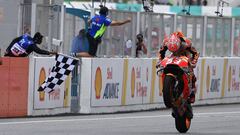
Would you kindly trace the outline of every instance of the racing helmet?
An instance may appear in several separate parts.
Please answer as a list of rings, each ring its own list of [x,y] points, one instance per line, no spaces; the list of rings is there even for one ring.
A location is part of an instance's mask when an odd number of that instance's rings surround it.
[[[179,50],[177,49],[179,49],[181,44],[179,43],[181,42],[177,34],[173,33],[175,34],[172,34],[170,35],[168,40],[166,44],[167,44],[168,50],[171,52],[175,52]]]

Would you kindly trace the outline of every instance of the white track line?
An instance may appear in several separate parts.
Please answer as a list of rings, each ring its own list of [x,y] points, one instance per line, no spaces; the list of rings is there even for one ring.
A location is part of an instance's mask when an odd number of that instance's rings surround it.
[[[103,118],[91,118],[87,119],[83,118],[75,119],[68,119],[52,120],[43,120],[29,121],[9,122],[1,122],[0,125],[11,125],[22,124],[26,124],[43,123],[50,123],[65,122],[69,122],[86,121],[95,121],[112,120],[117,120],[134,119],[141,119],[158,118],[167,117],[171,117],[171,115],[169,114],[167,115],[163,115],[147,116],[140,116],[124,117],[119,117]],[[240,111],[237,111],[233,112],[217,112],[201,113],[194,113],[194,116],[200,117],[202,116],[215,115],[213,116],[217,115],[221,115],[236,114],[240,114]]]

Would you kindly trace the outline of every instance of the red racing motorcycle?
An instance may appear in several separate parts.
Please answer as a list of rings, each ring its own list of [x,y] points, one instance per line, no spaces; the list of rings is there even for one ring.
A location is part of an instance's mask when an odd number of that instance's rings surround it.
[[[163,97],[164,103],[167,108],[172,108],[172,115],[175,119],[175,126],[177,130],[181,133],[186,133],[189,129],[191,124],[191,120],[193,116],[192,112],[192,108],[190,102],[188,102],[189,92],[189,88],[191,88],[192,84],[189,64],[189,58],[185,56],[177,56],[171,55],[167,57],[166,57],[158,64],[157,69],[158,67],[157,73],[161,78],[162,76],[163,84]]]

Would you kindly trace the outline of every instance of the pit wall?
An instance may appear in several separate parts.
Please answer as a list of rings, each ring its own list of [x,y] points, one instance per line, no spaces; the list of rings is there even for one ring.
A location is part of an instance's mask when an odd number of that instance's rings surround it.
[[[94,113],[111,113],[123,111],[129,111],[144,110],[160,108],[164,108],[162,96],[162,80],[156,74],[155,66],[158,59],[142,58],[81,58],[81,67],[78,71],[80,80],[78,81],[77,94],[78,100],[79,111],[75,112],[74,113],[83,113],[87,114]],[[41,57],[19,58],[8,58],[3,58],[3,63],[0,67],[0,117],[38,116],[43,115],[53,115],[65,113],[73,113],[70,111],[75,109],[71,108],[76,106],[71,104],[72,99],[71,94],[71,77],[51,94],[45,93],[39,93],[37,90],[39,86],[50,72],[51,68],[55,63],[54,57]],[[198,90],[196,95],[197,99],[195,105],[221,104],[226,103],[240,103],[240,58],[205,58],[200,59],[196,68],[195,67],[195,72],[197,79],[197,86]]]
[[[144,110],[164,107],[162,96],[162,80],[157,76],[155,66],[158,60],[154,59],[133,59],[111,58],[107,59],[101,58],[95,58],[91,59],[82,59],[81,85],[80,104],[81,108],[79,112],[82,113],[97,113],[114,112],[125,111]],[[240,58],[201,58],[198,63],[197,67],[195,68],[195,72],[197,79],[197,88],[196,101],[195,105],[219,104],[226,103],[240,103],[240,71]]]
[[[2,58],[2,65],[0,65],[0,118],[5,117],[27,116],[27,112],[28,108],[27,106],[28,100],[28,86],[29,66],[29,59],[25,58],[4,58],[6,57]]]

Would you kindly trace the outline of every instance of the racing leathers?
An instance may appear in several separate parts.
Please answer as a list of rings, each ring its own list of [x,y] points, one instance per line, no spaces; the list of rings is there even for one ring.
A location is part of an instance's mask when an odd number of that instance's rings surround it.
[[[199,53],[192,45],[192,44],[191,40],[183,36],[184,35],[180,32],[176,32],[172,34],[176,34],[179,38],[181,42],[180,45],[180,49],[179,47],[178,51],[174,52],[173,53],[174,56],[187,56],[189,59],[190,74],[192,82],[192,87],[190,89],[189,101],[192,103],[196,102],[195,101],[195,94],[197,90],[196,87],[195,82],[196,84],[196,77],[194,73],[193,68],[195,68],[199,57]],[[163,43],[159,51],[160,55],[160,61],[164,59],[165,58],[165,54],[168,49],[167,44],[169,39],[167,36],[163,41]],[[192,56],[191,58],[190,54],[191,52]]]

